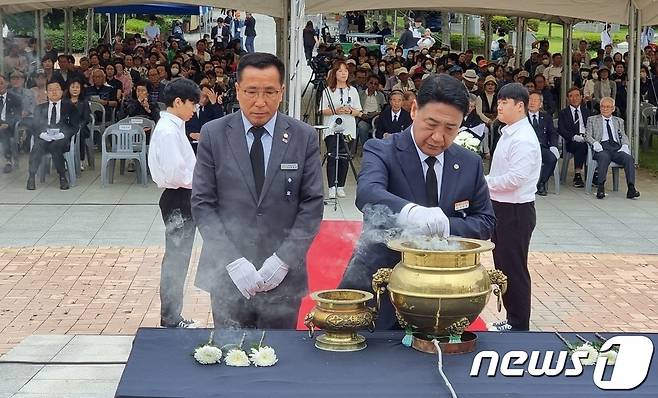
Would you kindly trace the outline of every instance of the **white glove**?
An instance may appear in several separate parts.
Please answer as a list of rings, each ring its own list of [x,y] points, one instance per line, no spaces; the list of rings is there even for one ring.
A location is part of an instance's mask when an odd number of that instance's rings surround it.
[[[52,136],[45,132],[44,132],[39,135],[39,136],[41,139],[47,142],[49,142],[53,140],[53,138]]]
[[[58,140],[66,138],[64,137],[66,136],[62,133],[60,132],[52,136],[53,138],[53,140]]]
[[[577,134],[573,136],[573,141],[581,143],[585,141],[583,136],[579,134]]]
[[[558,148],[554,146],[551,146],[549,149],[554,156],[558,159],[560,158],[560,154]]]
[[[436,236],[445,237],[449,236],[449,220],[440,207],[435,207],[429,208],[413,204],[405,206],[398,216],[398,223],[406,229],[415,234],[420,234],[428,236]]]
[[[594,141],[593,146],[594,151],[598,153],[599,152],[603,151],[603,149],[600,143],[599,142],[595,142]]]
[[[235,285],[243,296],[248,299],[256,295],[263,287],[263,279],[255,268],[253,264],[244,258],[240,258],[229,264],[226,267],[230,277]]]
[[[266,259],[258,272],[263,281],[263,288],[259,291],[265,292],[275,288],[283,281],[287,274],[289,269],[287,265],[275,254]]]
[[[625,145],[622,145],[618,152],[623,152],[629,155],[631,155],[630,150],[628,145],[624,144]]]

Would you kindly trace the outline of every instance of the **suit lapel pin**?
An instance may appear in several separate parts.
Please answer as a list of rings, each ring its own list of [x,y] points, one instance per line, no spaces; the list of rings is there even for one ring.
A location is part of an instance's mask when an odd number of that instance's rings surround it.
[[[459,164],[455,163],[453,166],[453,167],[455,170],[459,170],[460,167]]]
[[[285,132],[284,131],[282,140],[284,143],[288,143],[288,140],[289,136],[287,132]]]

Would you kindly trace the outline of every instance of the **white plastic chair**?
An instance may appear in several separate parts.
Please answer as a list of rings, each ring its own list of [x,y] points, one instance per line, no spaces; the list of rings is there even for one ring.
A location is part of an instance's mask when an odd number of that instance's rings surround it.
[[[89,130],[92,137],[92,142],[96,132],[101,136],[107,127],[106,112],[105,107],[98,103],[91,100],[89,103],[92,117],[93,115],[95,119],[91,119],[94,121],[93,128]],[[97,112],[102,115],[100,119],[95,117]]]
[[[128,124],[115,124],[108,127],[103,134],[102,145],[101,182],[103,188],[107,182],[109,176],[109,182],[113,184],[116,160],[135,160],[139,162],[138,177],[145,187],[147,184],[147,174],[146,167],[147,157],[145,141],[146,141],[146,136],[142,128],[136,125]],[[108,140],[110,145],[108,147]]]
[[[75,134],[71,138],[69,151],[64,153],[65,164],[68,177],[69,185],[73,188],[77,183],[77,178],[80,172],[79,165],[80,164],[79,157],[79,151],[76,145],[79,145],[80,131]],[[37,174],[41,183],[45,183],[46,175],[50,174],[52,158],[51,153],[45,153],[40,162]],[[30,144],[31,150],[34,145],[34,136],[32,136]]]
[[[651,146],[652,140],[653,135],[658,135],[658,125],[656,115],[657,108],[652,106],[650,107],[644,107],[641,111],[642,124],[644,124],[643,129],[643,142],[642,146],[645,151]]]

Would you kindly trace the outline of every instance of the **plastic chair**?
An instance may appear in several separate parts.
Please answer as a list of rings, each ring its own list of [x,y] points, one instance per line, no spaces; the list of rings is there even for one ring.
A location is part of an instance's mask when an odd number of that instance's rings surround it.
[[[372,133],[372,137],[376,137],[376,123],[380,116],[378,115],[374,117],[373,118],[371,121]]]
[[[563,157],[560,176],[560,180],[562,181],[566,181],[568,173],[568,169],[569,163],[574,157],[574,155],[567,150],[567,148],[566,141],[562,139],[562,159]]]
[[[593,177],[597,167],[597,161],[593,157],[593,150],[591,145],[588,145],[588,151],[586,165],[587,163],[587,170],[585,186],[585,190],[589,195],[592,191]],[[624,167],[614,162],[610,162],[610,168],[612,169],[613,179],[613,191],[619,191],[619,169]]]
[[[100,137],[107,127],[106,112],[105,107],[98,103],[91,100],[89,103],[92,116],[94,116],[94,120],[93,129],[90,129],[90,133],[93,139],[97,131]],[[97,112],[102,115],[100,120],[95,117]]]
[[[145,134],[152,134],[155,128],[156,124],[153,120],[144,117],[138,116],[133,117],[128,117],[123,119],[118,122],[118,124],[131,124],[139,127],[144,130]],[[123,175],[125,174],[125,160],[121,160],[120,167],[120,174]],[[146,145],[147,156],[148,154],[149,145]],[[148,163],[147,165],[147,173],[148,171]]]
[[[139,125],[117,123],[108,127],[103,134],[102,139],[101,187],[105,187],[109,176],[109,182],[113,184],[116,160],[137,160],[140,165],[138,176],[141,180],[143,185],[147,186],[147,174],[146,165],[147,159],[146,144],[146,136],[143,129]],[[110,167],[109,172],[108,176],[108,167]],[[108,149],[108,140],[110,144]]]
[[[641,115],[644,126],[643,131],[643,139],[642,148],[646,151],[652,143],[652,139],[653,135],[658,135],[658,125],[656,115],[657,108],[652,106],[653,107],[644,107],[641,111]]]
[[[86,158],[89,166],[93,171],[95,168],[95,155],[94,136],[93,131],[95,124],[95,117],[93,113],[90,116],[91,120],[88,126],[88,130],[90,131],[90,135],[85,140]]]
[[[79,142],[80,136],[80,130],[75,134],[71,138],[69,151],[64,153],[64,157],[68,176],[69,186],[74,187],[77,183],[77,178],[80,172],[79,165],[79,152],[76,146]],[[46,153],[42,158],[37,172],[40,182],[44,184],[47,175],[49,175],[51,171],[51,166],[52,158],[51,154]],[[30,144],[31,149],[34,145],[34,136],[32,136]]]

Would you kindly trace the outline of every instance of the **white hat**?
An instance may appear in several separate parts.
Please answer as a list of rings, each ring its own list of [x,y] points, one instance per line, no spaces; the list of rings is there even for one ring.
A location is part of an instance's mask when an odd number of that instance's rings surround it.
[[[346,64],[351,64],[356,66],[356,61],[353,59],[348,59],[346,62]]]
[[[401,67],[397,69],[394,72],[396,76],[400,76],[398,75],[405,73],[403,74],[407,74],[409,73],[407,68],[405,67]]]
[[[477,82],[478,78],[477,74],[476,73],[473,69],[468,69],[463,75],[463,79],[473,83]]]

